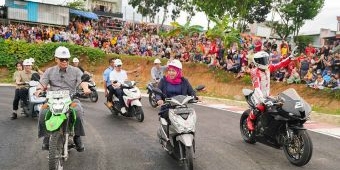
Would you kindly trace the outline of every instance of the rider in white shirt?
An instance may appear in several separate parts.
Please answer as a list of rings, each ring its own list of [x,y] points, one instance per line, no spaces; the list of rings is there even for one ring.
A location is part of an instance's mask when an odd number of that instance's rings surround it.
[[[126,109],[124,103],[123,96],[123,92],[121,88],[120,87],[123,82],[124,84],[124,81],[128,80],[127,73],[125,70],[122,70],[122,62],[120,59],[116,59],[114,62],[114,69],[110,74],[110,80],[114,90],[114,93],[119,100],[121,109],[121,112],[124,113],[126,112]]]

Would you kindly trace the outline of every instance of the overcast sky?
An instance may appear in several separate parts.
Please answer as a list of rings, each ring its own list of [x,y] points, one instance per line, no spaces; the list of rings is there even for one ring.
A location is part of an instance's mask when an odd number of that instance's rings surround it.
[[[320,30],[320,28],[326,28],[337,31],[337,23],[336,16],[340,16],[340,0],[325,0],[325,4],[323,8],[319,14],[312,20],[306,21],[305,25],[302,27],[300,33],[318,33]],[[195,25],[200,25],[206,28],[207,26],[207,21],[206,16],[202,13],[197,13],[192,19],[192,24]],[[132,7],[128,5],[128,0],[123,0],[122,6],[122,10],[123,16],[125,13],[125,9],[126,11],[126,16],[128,20],[132,20],[133,18],[133,11],[135,11]],[[68,2],[73,0],[33,0],[33,1],[49,3],[54,3],[59,4]],[[181,15],[177,20],[180,24],[184,24],[186,21],[186,16],[188,16],[184,13],[181,13]],[[141,20],[141,16],[139,15],[135,15],[135,19],[137,20]],[[169,18],[166,22],[166,23],[170,23],[171,22],[170,17],[167,18]],[[0,5],[4,4],[4,0],[0,0]],[[161,15],[160,17],[160,21],[162,19]],[[268,19],[272,19],[269,16]]]

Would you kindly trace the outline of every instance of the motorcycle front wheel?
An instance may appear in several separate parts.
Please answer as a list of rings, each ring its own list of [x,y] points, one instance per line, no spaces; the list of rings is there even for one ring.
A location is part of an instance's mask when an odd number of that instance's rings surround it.
[[[194,159],[193,157],[194,153],[193,146],[187,146],[186,145],[185,150],[184,154],[185,152],[184,166],[185,170],[193,170],[193,159]]]
[[[135,115],[136,119],[140,122],[143,122],[144,118],[144,114],[143,110],[141,106],[132,106],[134,107]]]
[[[294,134],[290,143],[283,146],[283,148],[285,155],[290,162],[291,163],[296,166],[303,166],[307,164],[310,160],[312,156],[313,149],[313,145],[311,139],[308,134],[306,130],[297,130]]]
[[[149,95],[149,102],[152,107],[155,108],[158,106],[155,100],[155,96],[154,93],[150,92]]]
[[[92,90],[92,92],[89,96],[91,102],[97,102],[98,100],[98,94],[96,90]]]
[[[56,132],[51,135],[49,143],[49,159],[48,157],[49,165],[49,170],[62,170],[63,168],[64,163],[63,154],[63,146],[65,141],[63,136],[61,133],[57,132]]]
[[[245,111],[244,112],[241,117],[240,120],[240,129],[241,135],[244,141],[251,144],[255,144],[256,143],[255,136],[254,132],[249,131],[247,124],[247,119],[250,113],[250,109],[249,109]]]

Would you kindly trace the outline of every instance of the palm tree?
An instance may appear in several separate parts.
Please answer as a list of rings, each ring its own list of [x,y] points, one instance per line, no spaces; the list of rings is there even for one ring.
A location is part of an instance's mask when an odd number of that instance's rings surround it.
[[[181,25],[177,22],[173,22],[172,21],[171,26],[173,26],[173,29],[168,32],[168,36],[190,36],[194,33],[199,33],[203,32],[203,27],[199,25],[194,25],[190,26],[190,22],[189,21],[183,25]]]
[[[230,16],[226,15],[221,20],[217,18],[211,18],[212,21],[216,24],[213,28],[208,30],[206,34],[207,38],[213,39],[216,38],[220,38],[223,42],[224,46],[227,47],[232,43],[237,42],[239,42],[240,33],[238,29],[233,28],[230,24],[236,21],[230,18]]]

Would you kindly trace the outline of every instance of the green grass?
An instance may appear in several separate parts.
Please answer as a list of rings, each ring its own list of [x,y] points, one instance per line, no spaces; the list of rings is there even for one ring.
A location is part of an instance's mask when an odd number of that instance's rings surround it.
[[[312,106],[312,110],[319,113],[322,113],[334,115],[340,115],[340,107],[339,109],[335,109],[334,111],[334,109],[330,109],[326,107],[321,107],[317,105],[313,105],[315,106]]]

